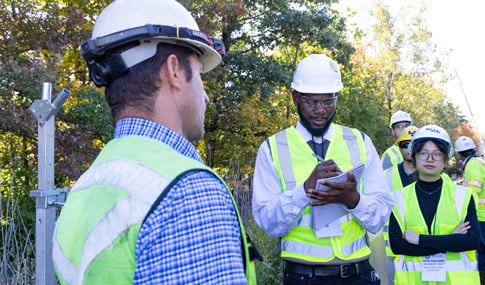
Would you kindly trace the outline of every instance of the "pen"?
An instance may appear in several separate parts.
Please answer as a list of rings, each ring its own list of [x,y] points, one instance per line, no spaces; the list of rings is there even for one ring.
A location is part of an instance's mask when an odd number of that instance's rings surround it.
[[[313,156],[317,158],[317,159],[320,163],[324,162],[324,159],[318,155],[314,153],[312,153]]]

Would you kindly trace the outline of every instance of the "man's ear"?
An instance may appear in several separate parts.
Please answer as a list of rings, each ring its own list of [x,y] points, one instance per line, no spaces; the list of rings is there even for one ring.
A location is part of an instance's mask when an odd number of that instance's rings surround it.
[[[185,80],[183,76],[185,76],[184,75],[180,67],[180,63],[176,55],[171,54],[167,58],[166,62],[164,63],[162,67],[160,76],[162,76],[162,82],[165,81],[171,88],[175,88],[179,89],[181,86],[182,81]],[[162,74],[166,74],[163,77]]]
[[[300,99],[298,94],[297,92],[293,90],[291,94],[292,96],[293,102],[296,106],[299,100]]]

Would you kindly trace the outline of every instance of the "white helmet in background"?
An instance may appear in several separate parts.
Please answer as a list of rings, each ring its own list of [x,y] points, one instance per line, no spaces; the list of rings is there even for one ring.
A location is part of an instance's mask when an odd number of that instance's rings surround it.
[[[336,62],[323,54],[311,54],[300,62],[297,67],[291,84],[291,88],[296,91],[302,93],[323,94],[339,92],[343,87],[340,71]]]
[[[460,152],[468,150],[473,150],[477,147],[476,146],[473,140],[470,138],[466,136],[460,136],[455,142],[455,150],[456,152]]]
[[[198,56],[204,67],[204,72],[208,72],[221,63],[225,50],[222,41],[207,36],[202,32],[188,10],[175,0],[115,0],[104,9],[97,18],[93,30],[91,39],[81,45],[81,52],[88,65],[91,78],[97,86],[105,86],[137,64],[154,56],[156,52],[157,44],[161,42],[182,46],[192,49]],[[122,52],[109,54],[110,52],[122,48]]]
[[[410,152],[411,154],[416,144],[423,141],[431,140],[439,143],[446,147],[447,154],[450,159],[453,156],[454,152],[450,137],[446,131],[442,128],[436,125],[426,125],[417,130],[413,137],[412,143],[408,147],[409,154]]]
[[[397,123],[402,122],[407,122],[410,124],[412,124],[413,123],[411,117],[408,113],[401,110],[396,111],[391,117],[389,126],[392,130],[392,126]]]

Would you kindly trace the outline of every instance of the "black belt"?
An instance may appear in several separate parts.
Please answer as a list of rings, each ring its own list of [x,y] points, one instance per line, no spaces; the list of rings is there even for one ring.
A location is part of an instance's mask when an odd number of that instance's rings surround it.
[[[303,275],[312,276],[337,276],[343,278],[347,278],[355,276],[362,272],[370,267],[369,260],[365,260],[357,263],[353,263],[338,265],[309,265],[297,263],[289,261],[285,261],[285,270],[289,272]]]

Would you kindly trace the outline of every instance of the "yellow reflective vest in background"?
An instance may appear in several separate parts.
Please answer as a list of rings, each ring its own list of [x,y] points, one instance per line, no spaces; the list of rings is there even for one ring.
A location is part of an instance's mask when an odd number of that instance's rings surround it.
[[[384,152],[381,156],[381,160],[383,167],[384,170],[389,168],[403,161],[403,157],[398,146],[394,144],[384,151]]]
[[[485,163],[485,159],[478,157],[471,157],[466,163],[464,172],[465,186],[471,188],[476,195],[477,205],[477,214],[479,222],[485,222]]]
[[[386,179],[388,183],[391,187],[392,192],[396,191],[401,190],[404,188],[402,182],[399,172],[399,169],[397,164],[389,168],[384,171]],[[389,219],[384,226],[383,231],[383,235],[386,245],[386,256],[390,257],[394,257],[395,256],[390,247],[389,238]]]

